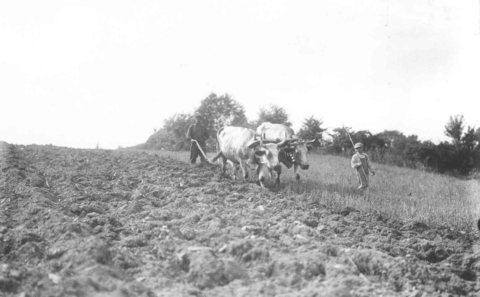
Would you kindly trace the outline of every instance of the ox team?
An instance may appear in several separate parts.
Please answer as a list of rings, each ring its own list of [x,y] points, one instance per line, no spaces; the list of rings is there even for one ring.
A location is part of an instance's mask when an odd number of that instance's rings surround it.
[[[225,174],[227,162],[231,164],[233,168],[233,178],[236,179],[236,175],[239,166],[241,168],[244,178],[248,178],[248,172],[247,167],[254,167],[258,178],[257,183],[263,187],[266,178],[272,178],[273,171],[277,172],[276,182],[280,183],[281,167],[280,163],[282,163],[288,168],[294,167],[296,179],[300,180],[299,168],[305,170],[309,168],[307,157],[307,153],[315,143],[320,144],[319,139],[309,140],[302,140],[297,137],[292,129],[284,125],[278,124],[273,124],[268,122],[260,125],[256,131],[247,128],[226,126],[220,129],[217,133],[217,138],[219,151],[211,162],[214,162],[222,157],[223,164],[222,169]],[[199,155],[202,163],[206,162],[205,147],[205,142],[209,136],[208,132],[202,124],[202,118],[196,115],[196,123],[188,127],[187,138],[191,140],[190,155],[190,162],[195,163]]]
[[[223,161],[223,171],[225,174],[227,161],[233,166],[234,170],[233,177],[236,178],[236,174],[239,165],[242,170],[244,178],[248,179],[248,172],[245,166],[255,166],[258,178],[257,183],[264,187],[264,182],[267,177],[271,178],[272,174],[272,170],[276,170],[280,167],[279,158],[279,151],[288,144],[290,140],[287,140],[285,135],[281,141],[258,139],[255,131],[251,129],[238,127],[222,127],[217,134],[217,138],[220,152],[211,160],[214,162],[221,157]]]

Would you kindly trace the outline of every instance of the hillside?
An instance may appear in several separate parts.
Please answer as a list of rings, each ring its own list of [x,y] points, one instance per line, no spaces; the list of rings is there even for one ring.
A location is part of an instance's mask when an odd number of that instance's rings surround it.
[[[0,159],[0,295],[11,296],[335,296],[477,296],[479,292],[480,254],[475,235],[450,228],[433,228],[420,221],[405,221],[363,209],[359,211],[362,197],[357,197],[359,207],[334,207],[324,204],[315,191],[301,190],[313,181],[292,185],[285,180],[280,187],[260,188],[252,181],[235,181],[219,174],[217,168],[193,166],[167,154],[142,152],[130,150],[86,150],[34,145],[24,146],[1,143]],[[334,201],[344,199],[334,187],[324,182],[322,195],[328,195]],[[328,164],[316,170],[330,170],[328,166],[340,166]]]
[[[175,141],[171,141],[173,137],[170,133],[163,129],[159,129],[159,130],[154,132],[147,140],[146,142],[129,148],[130,149],[139,149],[160,150],[169,150],[180,149],[175,147]]]

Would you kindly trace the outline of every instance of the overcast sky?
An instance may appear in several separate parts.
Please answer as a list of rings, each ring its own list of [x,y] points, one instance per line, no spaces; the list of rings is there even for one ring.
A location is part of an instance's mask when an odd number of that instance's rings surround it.
[[[259,108],[277,104],[287,109],[296,130],[300,127],[302,120],[311,115],[324,120],[325,127],[351,126],[355,130],[367,129],[376,134],[386,129],[417,135],[423,140],[439,141],[448,139],[443,135],[444,126],[450,115],[463,114],[468,125],[480,127],[480,70],[479,1],[417,0],[247,1],[197,0],[185,1],[2,1],[0,5],[0,140],[16,144],[47,144],[83,148],[113,148],[130,146],[145,142],[155,128],[160,128],[164,120],[176,113],[190,113],[212,92],[221,95],[226,93],[245,106],[249,120],[256,118]]]

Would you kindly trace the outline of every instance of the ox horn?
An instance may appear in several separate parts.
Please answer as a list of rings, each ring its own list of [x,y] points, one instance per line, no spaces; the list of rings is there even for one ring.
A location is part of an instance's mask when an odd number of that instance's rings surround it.
[[[291,141],[289,140],[287,140],[287,134],[286,131],[283,139],[284,140],[282,140],[278,143],[277,144],[278,147],[282,147],[286,145],[289,145],[287,144]]]
[[[319,143],[319,146],[323,145],[322,144],[320,140],[319,141],[318,137],[314,137],[316,138],[312,140],[305,141],[306,144],[310,144]]]
[[[256,147],[256,146],[260,144],[261,146],[262,140],[254,140],[250,142],[247,146],[252,149]]]
[[[293,138],[292,136],[292,139],[288,140],[290,141],[288,142],[293,144],[294,143],[301,142],[302,140],[297,137]]]

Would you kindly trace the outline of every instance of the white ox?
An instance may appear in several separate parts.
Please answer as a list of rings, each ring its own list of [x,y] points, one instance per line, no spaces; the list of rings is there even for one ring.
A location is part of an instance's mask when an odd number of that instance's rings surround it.
[[[226,126],[220,129],[217,133],[217,138],[220,152],[211,160],[214,162],[221,157],[223,161],[223,173],[225,173],[227,160],[231,164],[234,170],[233,177],[235,181],[238,168],[239,164],[244,177],[246,180],[249,174],[246,167],[255,166],[256,172],[258,176],[258,183],[263,187],[266,178],[272,178],[272,169],[278,169],[280,165],[278,158],[279,148],[287,144],[285,134],[278,143],[267,143],[257,138],[255,131],[247,128]]]
[[[312,147],[314,143],[321,144],[317,138],[309,141],[299,139],[291,128],[281,124],[275,124],[268,122],[264,122],[257,128],[257,132],[262,138],[269,139],[278,139],[281,137],[286,137],[287,141],[290,140],[288,146],[282,148],[279,153],[279,162],[283,163],[288,168],[294,167],[294,172],[297,180],[299,180],[300,176],[298,168],[305,170],[309,168],[309,164],[307,158],[307,153]],[[274,169],[277,173],[277,178],[276,182],[280,183],[281,166]]]

